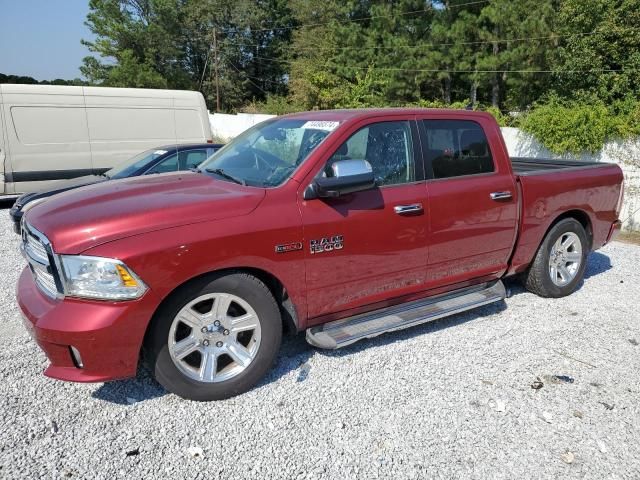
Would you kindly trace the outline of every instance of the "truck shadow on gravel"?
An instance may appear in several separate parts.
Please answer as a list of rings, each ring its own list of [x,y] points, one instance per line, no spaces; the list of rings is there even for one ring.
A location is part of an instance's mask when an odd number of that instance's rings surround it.
[[[281,350],[274,366],[267,375],[255,388],[261,388],[282,378],[293,372],[297,372],[296,381],[301,383],[313,374],[311,357],[318,355],[333,357],[343,357],[358,353],[367,349],[388,345],[397,342],[403,342],[419,336],[454,327],[500,313],[507,308],[507,302],[498,302],[463,313],[437,320],[404,330],[385,334],[373,339],[361,341],[351,346],[336,350],[325,350],[317,349],[306,343],[304,333],[293,336],[284,336]],[[108,402],[123,405],[128,405],[164,396],[169,393],[156,382],[145,367],[140,367],[135,378],[103,384],[92,393],[92,397]],[[603,273],[613,268],[609,257],[599,252],[594,252],[589,255],[585,276],[585,280]],[[517,279],[509,279],[504,282],[510,296],[528,293]],[[487,317],[485,321],[493,321]],[[582,288],[583,282],[578,288]]]
[[[168,393],[161,385],[156,382],[146,367],[140,366],[135,378],[104,383],[91,394],[93,398],[120,405],[132,405],[139,402],[164,396]]]
[[[502,301],[471,310],[463,313],[457,314],[403,330],[386,333],[372,339],[367,340],[363,340],[350,346],[335,350],[326,350],[314,349],[316,353],[331,357],[343,357],[358,353],[368,349],[384,346],[398,342],[404,342],[416,337],[459,326],[463,324],[501,313],[507,309],[507,303]]]
[[[94,398],[111,403],[122,405],[129,405],[161,397],[169,393],[153,378],[150,371],[145,366],[140,366],[135,378],[118,381],[108,382],[101,385],[90,395]],[[284,336],[280,352],[273,367],[264,378],[253,390],[274,382],[292,372],[299,370],[296,381],[303,381],[309,372],[305,367],[309,358],[313,356],[316,350],[305,341],[304,333],[293,336]]]
[[[591,253],[588,258],[584,278],[585,280],[610,270],[612,266],[610,257],[602,253],[596,251]],[[581,282],[581,284],[579,288],[583,287]]]

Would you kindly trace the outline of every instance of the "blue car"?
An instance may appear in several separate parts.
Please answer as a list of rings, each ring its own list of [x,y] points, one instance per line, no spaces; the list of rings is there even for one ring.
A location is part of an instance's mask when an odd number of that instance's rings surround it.
[[[30,208],[53,195],[76,188],[106,181],[158,173],[165,173],[194,168],[221,148],[223,144],[187,144],[185,145],[167,145],[145,151],[99,175],[90,175],[62,181],[49,188],[34,192],[24,194],[18,198],[10,210],[10,214],[15,232],[20,234],[20,223],[23,213]]]

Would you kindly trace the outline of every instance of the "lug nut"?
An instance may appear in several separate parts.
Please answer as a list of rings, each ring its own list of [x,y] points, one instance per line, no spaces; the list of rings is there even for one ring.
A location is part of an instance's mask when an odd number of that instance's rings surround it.
[[[217,347],[219,348],[223,346],[223,342],[222,341],[218,341],[216,344]]]
[[[219,325],[220,327],[220,321],[216,320],[215,322],[214,320],[214,326],[218,327]]]
[[[230,333],[228,329],[225,329],[223,332],[224,335],[229,335],[229,333]]]
[[[204,340],[203,343],[203,345],[206,346],[204,347],[209,346],[209,342],[208,340]]]
[[[206,327],[202,327],[201,330],[202,333],[207,333],[208,331],[207,327],[205,326]]]

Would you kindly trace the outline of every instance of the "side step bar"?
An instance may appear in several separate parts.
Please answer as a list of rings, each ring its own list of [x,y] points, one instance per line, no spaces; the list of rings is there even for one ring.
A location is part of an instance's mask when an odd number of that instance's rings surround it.
[[[372,338],[384,333],[403,329],[465,311],[488,304],[501,301],[506,298],[506,290],[501,280],[491,284],[484,284],[451,292],[446,294],[410,302],[398,305],[309,328],[306,332],[306,341],[316,347],[327,349],[337,349],[367,338]]]

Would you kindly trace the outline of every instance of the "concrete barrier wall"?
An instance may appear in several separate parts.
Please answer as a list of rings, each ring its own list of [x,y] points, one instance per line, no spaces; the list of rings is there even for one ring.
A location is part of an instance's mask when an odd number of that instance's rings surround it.
[[[640,167],[632,165],[631,159],[635,159],[635,165],[639,165],[640,153],[640,138],[623,142],[609,142],[598,154],[586,154],[570,157],[584,161],[617,163],[622,168],[625,178],[625,197],[621,217],[624,221],[623,229],[631,231],[640,231]],[[224,141],[228,141],[254,125],[275,116],[263,114],[246,114],[242,113],[237,115],[221,114],[210,114],[209,117],[214,137]],[[550,152],[530,135],[515,128],[505,127],[502,131],[510,156],[537,158],[564,158]]]

